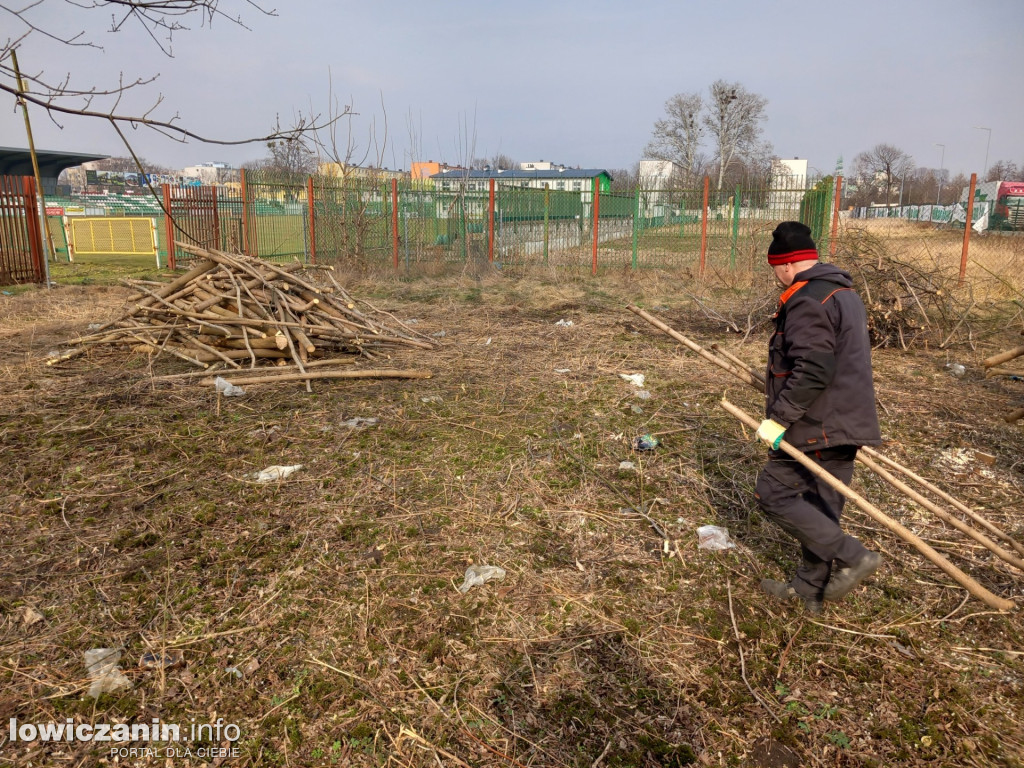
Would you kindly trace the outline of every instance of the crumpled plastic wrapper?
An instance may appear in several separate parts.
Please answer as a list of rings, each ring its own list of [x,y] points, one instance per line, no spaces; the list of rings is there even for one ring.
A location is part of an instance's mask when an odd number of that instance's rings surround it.
[[[731,540],[727,529],[716,526],[708,525],[697,529],[699,543],[697,548],[711,550],[723,550],[736,547],[735,543]]]
[[[268,467],[255,474],[255,481],[262,483],[267,483],[279,481],[286,478],[303,467],[300,463],[296,465],[285,465],[287,466],[276,465]]]
[[[232,384],[222,377],[219,376],[215,378],[214,384],[216,392],[226,397],[241,396],[245,394],[245,390],[241,387]]]
[[[123,688],[132,688],[132,683],[121,671],[118,665],[121,655],[121,651],[116,649],[102,648],[88,650],[84,652],[84,658],[87,669],[92,682],[88,690],[88,695],[94,699],[99,698],[102,694],[114,692]]]
[[[482,585],[493,579],[499,580],[503,580],[506,574],[505,570],[497,566],[475,565],[467,568],[463,584],[459,588],[460,592],[465,593],[474,586]]]

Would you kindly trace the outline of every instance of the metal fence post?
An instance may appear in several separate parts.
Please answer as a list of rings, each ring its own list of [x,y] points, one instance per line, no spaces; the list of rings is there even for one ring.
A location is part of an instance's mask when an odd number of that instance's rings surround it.
[[[704,178],[702,213],[701,236],[700,261],[699,264],[699,276],[704,277],[706,262],[707,242],[708,210],[709,198],[709,178],[706,174]]]
[[[970,235],[972,228],[973,220],[972,222],[974,203],[974,199],[977,181],[977,173],[972,173],[970,181],[965,225],[958,284],[962,285],[966,272],[966,265],[968,256]]]
[[[308,176],[307,183],[308,215],[310,257],[311,263],[315,265],[317,262],[315,224],[315,214],[314,193],[313,176]]]
[[[550,209],[550,187],[548,183],[544,183],[544,210],[543,214],[544,218],[543,229],[543,262],[545,266],[548,264],[549,248],[549,231]]]
[[[741,192],[740,187],[737,183],[734,193],[733,220],[732,243],[730,257],[730,270],[735,270],[736,264],[736,250],[738,238],[740,207],[740,202]]]
[[[391,182],[392,222],[393,260],[393,265],[396,272],[399,270],[399,242],[398,219],[398,202],[397,179],[392,177]]]
[[[494,259],[495,213],[495,179],[491,178],[489,181],[489,196],[488,219],[488,259],[489,263],[493,263]]]
[[[634,194],[634,204],[632,238],[632,258],[631,265],[634,270],[638,268],[638,239],[640,212],[640,189],[636,186]]]
[[[836,179],[833,206],[829,251],[830,257],[836,253],[840,203],[841,198],[843,175],[837,175]]]
[[[592,253],[592,275],[597,275],[598,258],[597,254],[598,248],[599,226],[599,179],[595,177],[593,183],[593,226]]]
[[[169,184],[162,184],[163,190],[165,218],[165,232],[168,260],[168,268],[172,270],[176,269],[176,255],[171,187]]]

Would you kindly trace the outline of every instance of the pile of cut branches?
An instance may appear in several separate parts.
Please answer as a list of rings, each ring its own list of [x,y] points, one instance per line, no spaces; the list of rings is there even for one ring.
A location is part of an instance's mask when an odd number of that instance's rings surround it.
[[[851,272],[867,309],[868,323],[874,346],[898,346],[904,350],[916,342],[929,342],[945,348],[958,332],[970,336],[971,328],[968,322],[972,311],[976,306],[968,283],[965,289],[958,285],[956,273],[938,266],[901,260],[880,249],[863,249],[864,243],[859,243],[853,254],[840,254],[839,265]]]
[[[197,257],[197,265],[170,283],[124,281],[140,291],[120,318],[77,340],[75,348],[48,361],[51,365],[75,357],[99,345],[126,345],[135,350],[170,354],[206,371],[254,368],[258,365],[286,366],[290,360],[302,375],[307,367],[327,363],[333,353],[349,353],[333,362],[353,362],[356,355],[374,360],[384,348],[400,346],[431,349],[437,345],[388,315],[396,329],[373,317],[384,313],[361,301],[368,311],[357,309],[357,301],[333,278],[330,269],[297,263],[278,265],[247,256],[177,244]],[[325,275],[330,285],[318,285],[315,275]]]

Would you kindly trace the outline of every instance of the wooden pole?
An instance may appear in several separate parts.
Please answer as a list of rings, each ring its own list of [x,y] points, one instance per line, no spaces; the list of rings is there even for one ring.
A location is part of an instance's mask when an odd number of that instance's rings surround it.
[[[400,378],[423,379],[432,377],[432,371],[388,369],[371,370],[367,369],[351,371],[310,371],[280,375],[272,375],[245,377],[231,377],[231,383],[237,385],[246,385],[264,383],[273,383],[283,381],[307,381],[313,379],[337,379],[344,378],[348,379],[371,378]],[[212,384],[215,380],[208,378],[200,381],[201,384]]]
[[[863,461],[863,455],[873,458],[902,473],[959,510],[993,534],[1007,543],[1017,552],[1024,556],[1024,547],[985,518],[930,482],[906,467],[867,446],[862,446],[857,459],[871,468],[869,464]],[[641,311],[629,304],[628,308],[685,345],[721,368],[731,373],[744,382],[763,392],[764,388],[763,378],[734,356],[728,356],[738,364],[736,366],[708,352],[684,336],[642,310]],[[1005,417],[1011,423],[1024,417],[1024,408]]]
[[[647,321],[704,358],[728,371],[741,380],[757,388],[759,384],[755,383],[753,377],[749,371],[743,370],[724,361],[707,351],[650,314],[634,305],[626,305],[628,309]]]
[[[1017,606],[1014,602],[1000,597],[992,593],[951,563],[929,545],[900,523],[886,515],[865,499],[804,455],[804,453],[783,440],[780,444],[780,449],[829,486],[853,502],[871,518],[894,533],[917,549],[921,554],[967,590],[971,594],[992,608],[1002,611],[1014,610]],[[720,403],[721,407],[734,416],[752,430],[757,430],[759,422],[723,398]]]
[[[983,367],[988,368],[1000,365],[1018,357],[1024,355],[1024,346],[1020,346],[987,358],[983,362]]]
[[[936,505],[918,493],[880,466],[867,456],[858,456],[858,460],[892,485],[901,491],[914,501],[969,537],[980,543],[1006,562],[1024,572],[1024,561],[1003,549],[990,539]]]

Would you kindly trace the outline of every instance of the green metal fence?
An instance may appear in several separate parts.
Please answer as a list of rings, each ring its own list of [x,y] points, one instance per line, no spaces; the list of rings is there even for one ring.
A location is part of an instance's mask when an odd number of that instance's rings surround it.
[[[168,260],[170,239],[245,253],[267,259],[318,261],[409,272],[458,268],[476,261],[511,270],[539,265],[580,270],[635,268],[681,269],[692,273],[743,270],[760,264],[772,230],[780,220],[799,219],[810,225],[823,252],[827,252],[834,223],[837,182],[829,176],[811,183],[766,185],[757,181],[716,192],[704,186],[637,189],[630,192],[569,191],[502,184],[453,184],[441,190],[428,183],[374,178],[286,178],[249,171],[236,187],[217,187],[214,194],[171,190],[149,212],[157,221],[161,259]],[[122,201],[108,195],[110,214],[139,209],[138,198]],[[178,250],[177,259],[187,259],[189,254]],[[174,215],[169,226],[164,210]]]

